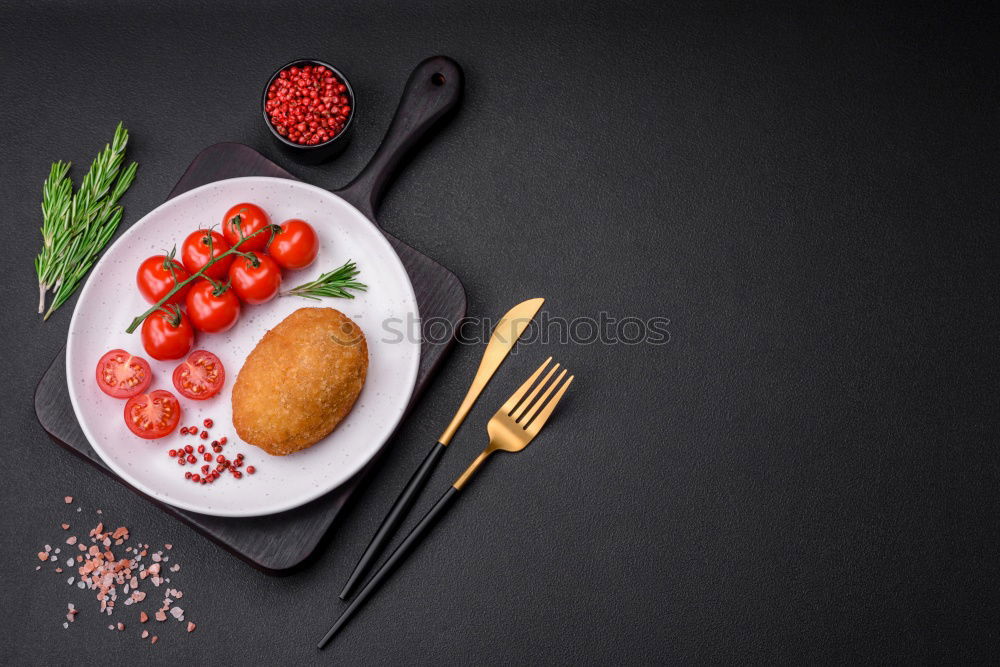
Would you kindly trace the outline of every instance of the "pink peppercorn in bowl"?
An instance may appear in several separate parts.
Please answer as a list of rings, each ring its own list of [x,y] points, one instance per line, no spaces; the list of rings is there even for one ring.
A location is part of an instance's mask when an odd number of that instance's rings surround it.
[[[300,161],[313,164],[327,160],[340,153],[350,141],[356,99],[349,81],[339,70],[324,62],[313,59],[298,59],[279,68],[270,78],[264,88],[262,99],[262,113],[267,127],[283,152]]]

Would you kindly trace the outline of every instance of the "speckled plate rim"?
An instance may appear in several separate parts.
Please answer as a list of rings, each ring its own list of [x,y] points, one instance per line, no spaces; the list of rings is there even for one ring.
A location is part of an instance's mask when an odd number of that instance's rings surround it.
[[[81,417],[82,411],[73,383],[75,363],[72,337],[84,309],[79,306],[87,303],[93,291],[99,289],[97,278],[105,261],[114,254],[112,250],[136,237],[145,224],[156,215],[223,183],[273,181],[311,190],[346,207],[369,229],[376,244],[380,245],[394,261],[388,266],[380,266],[379,271],[393,271],[405,287],[412,314],[419,320],[419,312],[415,293],[407,272],[391,244],[377,226],[349,202],[328,190],[301,181],[265,176],[246,176],[210,182],[169,199],[150,211],[127,229],[104,253],[92,270],[80,292],[68,329],[66,349],[66,370],[68,391],[76,419],[87,440],[104,463],[127,483],[148,496],[177,508],[212,516],[240,518],[271,515],[297,508],[327,494],[349,480],[378,454],[395,431],[408,409],[416,383],[421,355],[421,342],[416,340],[416,351],[406,369],[402,385],[405,389],[406,400],[401,402],[396,412],[382,422],[384,426],[376,437],[380,440],[367,458],[359,458],[351,468],[345,468],[341,476],[327,486],[315,487],[285,502],[278,502],[260,511],[239,511],[207,507],[181,500],[141,482],[116,462],[115,458],[107,453]],[[142,258],[136,257],[137,264]]]

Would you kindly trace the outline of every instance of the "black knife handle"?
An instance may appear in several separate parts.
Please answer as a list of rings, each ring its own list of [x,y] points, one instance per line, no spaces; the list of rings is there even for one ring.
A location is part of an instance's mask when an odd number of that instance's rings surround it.
[[[389,511],[354,569],[340,595],[341,599],[347,600],[352,590],[361,580],[388,542],[412,506],[445,451],[445,445],[437,442],[414,473]]]
[[[430,529],[458,495],[459,491],[452,485],[439,500],[414,528],[390,556],[385,563],[374,575],[345,610],[319,643],[318,648],[322,649],[329,641],[346,623],[350,618],[364,602],[402,561]]]

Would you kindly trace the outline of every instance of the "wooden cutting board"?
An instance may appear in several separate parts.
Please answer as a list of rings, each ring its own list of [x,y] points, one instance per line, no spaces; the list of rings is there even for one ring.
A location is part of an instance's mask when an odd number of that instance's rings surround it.
[[[48,367],[35,392],[35,410],[42,427],[59,444],[256,567],[274,575],[302,564],[311,554],[373,465],[378,465],[379,455],[347,483],[309,504],[280,514],[250,518],[214,517],[181,510],[152,499],[124,482],[99,459],[79,427],[67,391],[65,348]],[[460,102],[463,74],[456,62],[441,56],[424,60],[412,73],[387,134],[370,162],[355,180],[335,193],[352,203],[373,222],[383,193],[406,154]],[[400,257],[411,279],[422,321],[440,318],[451,323],[453,332],[466,312],[465,290],[456,276],[438,263],[383,231]],[[299,180],[250,147],[235,143],[221,143],[206,148],[192,162],[169,195],[168,199],[210,182],[244,176],[267,176]],[[417,399],[452,342],[431,344],[423,340],[419,370],[411,405]]]

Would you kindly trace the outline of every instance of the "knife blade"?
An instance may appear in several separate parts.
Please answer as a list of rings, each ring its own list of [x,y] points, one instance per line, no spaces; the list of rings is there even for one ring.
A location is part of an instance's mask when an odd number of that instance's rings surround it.
[[[545,302],[543,298],[536,298],[527,300],[515,306],[504,315],[494,329],[475,376],[468,391],[453,418],[438,440],[442,444],[447,446],[485,387]]]

